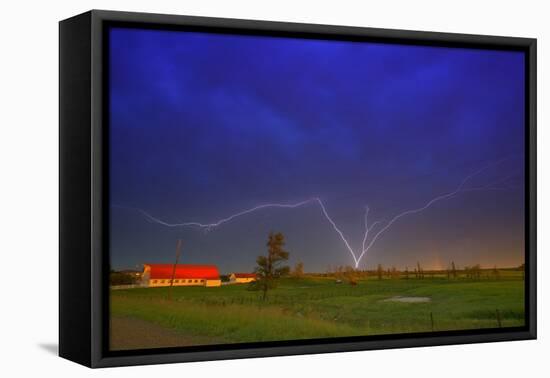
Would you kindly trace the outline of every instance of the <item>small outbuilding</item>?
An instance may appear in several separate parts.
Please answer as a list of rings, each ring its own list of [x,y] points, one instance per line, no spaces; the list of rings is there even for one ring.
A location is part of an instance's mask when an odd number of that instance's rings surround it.
[[[230,284],[231,283],[248,283],[256,280],[258,276],[254,273],[232,273],[229,277]]]

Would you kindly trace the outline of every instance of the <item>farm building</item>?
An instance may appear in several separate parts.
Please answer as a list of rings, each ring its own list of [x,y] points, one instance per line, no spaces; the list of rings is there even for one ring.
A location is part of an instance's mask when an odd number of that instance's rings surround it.
[[[174,264],[144,264],[142,284],[149,287],[157,287],[170,286],[172,278],[174,279],[173,286],[195,286],[216,287],[221,286],[221,281],[218,269],[213,265],[197,265],[177,264],[174,271]]]
[[[252,273],[232,273],[229,277],[230,282],[233,283],[248,283],[256,280],[256,274]]]

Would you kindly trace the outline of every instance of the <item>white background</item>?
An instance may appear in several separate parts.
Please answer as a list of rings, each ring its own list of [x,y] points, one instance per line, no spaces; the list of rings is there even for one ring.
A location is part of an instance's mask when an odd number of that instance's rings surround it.
[[[548,265],[545,253],[549,246],[547,213],[549,209],[548,196],[550,149],[543,149],[550,143],[549,132],[546,128],[549,79],[548,73],[550,42],[549,11],[545,9],[545,1],[443,1],[406,0],[400,1],[285,1],[208,0],[152,1],[74,1],[7,1],[3,3],[0,36],[0,178],[0,374],[5,377],[30,376],[97,376],[120,377],[171,376],[230,377],[245,376],[272,377],[303,375],[322,377],[339,377],[343,375],[385,377],[403,376],[414,377],[497,377],[542,376],[550,373],[550,357],[549,326],[543,317],[548,314],[549,301],[545,299],[549,283]],[[538,38],[538,44],[539,206],[539,341],[531,341],[330,354],[91,370],[57,357],[58,175],[58,21],[93,8],[195,15],[437,31],[533,37]]]

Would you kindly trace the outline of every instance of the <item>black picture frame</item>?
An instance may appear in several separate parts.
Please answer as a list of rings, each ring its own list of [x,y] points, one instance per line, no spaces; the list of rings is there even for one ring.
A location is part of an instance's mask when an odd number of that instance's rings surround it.
[[[99,367],[242,358],[395,348],[532,339],[536,338],[536,57],[536,39],[396,30],[183,16],[93,10],[59,22],[59,81],[60,168],[59,283],[59,356],[90,367]],[[213,32],[361,41],[372,41],[437,46],[524,51],[526,60],[525,85],[526,196],[525,327],[407,334],[242,344],[215,346],[169,348],[113,352],[108,351],[108,278],[109,270],[108,249],[107,172],[108,168],[107,97],[105,90],[108,78],[105,29],[113,25],[119,25],[178,30],[204,30]]]

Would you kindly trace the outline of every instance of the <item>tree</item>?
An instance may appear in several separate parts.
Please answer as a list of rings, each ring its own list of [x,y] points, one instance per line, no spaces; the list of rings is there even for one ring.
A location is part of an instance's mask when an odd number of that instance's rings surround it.
[[[116,286],[117,285],[132,285],[138,283],[139,279],[135,276],[126,272],[119,272],[112,270],[111,269],[110,276],[110,285]]]
[[[268,290],[272,289],[276,287],[276,280],[289,273],[290,268],[282,263],[288,260],[289,253],[282,248],[285,244],[283,233],[275,233],[271,232],[269,235],[267,244],[268,250],[267,256],[259,255],[256,260],[257,266],[255,270],[257,277],[256,281],[251,282],[250,288],[253,290],[261,290],[263,293],[262,300],[266,300]]]
[[[521,264],[518,268],[518,270],[522,272],[522,279],[526,278],[525,277],[525,264]]]
[[[418,261],[417,263],[417,268],[418,274],[418,278],[423,279],[424,277],[424,272]]]
[[[481,275],[481,268],[479,264],[475,264],[477,265],[469,266],[465,266],[464,269],[467,278],[472,279],[479,279]]]
[[[292,274],[293,276],[298,278],[303,277],[304,273],[304,266],[303,262],[300,261],[295,264],[294,269]]]
[[[457,272],[456,267],[454,261],[452,261],[451,264],[451,273],[454,279],[455,278],[456,280],[457,276]]]
[[[407,265],[404,272],[405,274],[405,279],[409,279],[409,272],[408,267]]]
[[[381,264],[378,264],[377,269],[377,274],[378,280],[382,280],[383,276],[383,268]]]
[[[494,278],[498,280],[499,278],[500,280],[500,273],[496,266],[497,265],[495,265],[492,271],[492,274]]]
[[[344,276],[347,282],[351,284],[352,285],[356,285],[357,283],[357,278],[356,280],[357,273],[355,269],[351,266],[350,267],[349,265],[344,268]]]
[[[481,268],[479,264],[476,264],[470,268],[472,272],[472,278],[477,279],[479,280],[481,276]]]
[[[344,267],[340,265],[341,266],[336,266],[334,272],[334,276],[337,281],[342,281],[344,278]]]

